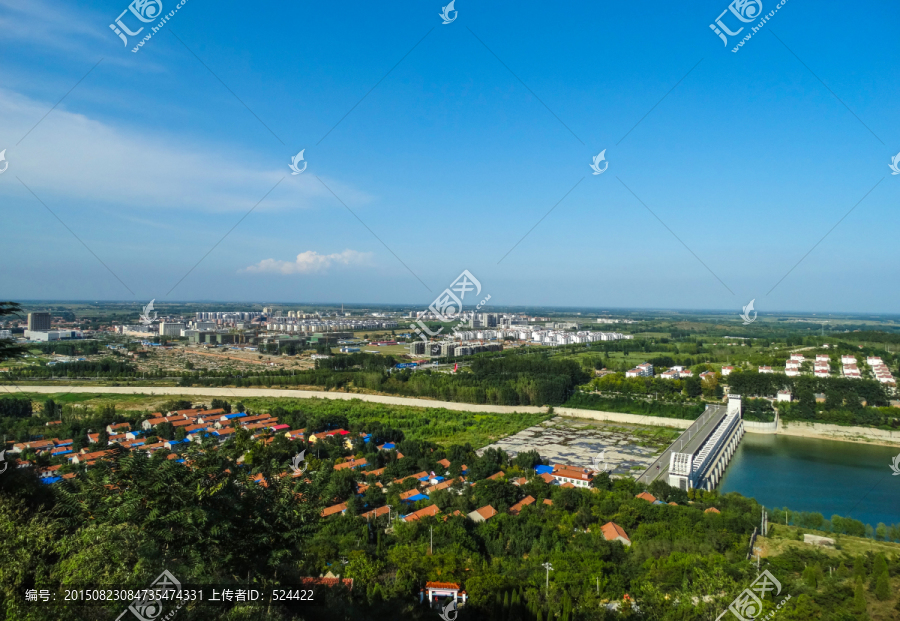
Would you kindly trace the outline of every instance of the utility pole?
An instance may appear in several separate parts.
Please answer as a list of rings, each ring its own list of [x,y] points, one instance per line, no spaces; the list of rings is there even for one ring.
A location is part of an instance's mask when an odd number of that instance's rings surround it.
[[[546,585],[547,595],[549,598],[549,571],[553,570],[552,565],[550,562],[546,562],[541,565],[546,569]]]

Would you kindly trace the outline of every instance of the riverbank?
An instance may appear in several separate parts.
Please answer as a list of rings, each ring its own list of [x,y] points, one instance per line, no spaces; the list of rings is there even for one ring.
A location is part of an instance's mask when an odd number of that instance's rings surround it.
[[[796,421],[784,421],[776,414],[776,420],[772,422],[760,422],[744,421],[745,432],[753,434],[791,436],[815,439],[823,439],[891,447],[900,447],[900,431],[884,430],[854,426],[845,426],[823,423],[815,423]]]
[[[892,447],[900,447],[900,431],[891,431],[852,426],[843,426],[821,423],[809,423],[793,421],[786,422],[779,419],[775,435],[780,435],[819,439],[824,439]]]

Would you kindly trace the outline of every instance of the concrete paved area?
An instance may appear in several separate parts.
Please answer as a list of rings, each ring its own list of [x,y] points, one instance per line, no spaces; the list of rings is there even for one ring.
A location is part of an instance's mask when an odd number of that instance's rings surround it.
[[[536,450],[552,464],[560,463],[578,467],[592,468],[596,465],[599,469],[609,471],[611,475],[636,477],[648,467],[668,444],[667,440],[651,441],[648,437],[636,434],[634,429],[629,429],[613,423],[592,423],[561,417],[554,418],[532,427],[478,450],[479,455],[488,448],[502,449],[513,456],[521,452]]]

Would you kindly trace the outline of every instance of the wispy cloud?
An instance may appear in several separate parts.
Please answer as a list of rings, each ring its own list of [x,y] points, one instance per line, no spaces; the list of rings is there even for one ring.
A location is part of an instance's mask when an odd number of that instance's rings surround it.
[[[144,130],[133,125],[119,126],[67,110],[64,103],[52,111],[20,146],[9,146],[6,156],[11,173],[19,175],[50,199],[79,200],[153,218],[158,211],[187,209],[207,213],[242,212],[259,199],[259,193],[288,174],[289,157],[286,153],[281,168],[271,157],[243,149],[240,145],[204,142],[172,132]],[[18,140],[56,102],[38,102],[18,93],[0,88],[0,134]],[[332,194],[311,176],[294,176],[261,206],[262,211],[295,209],[319,206],[334,207]],[[358,205],[370,202],[368,195],[332,179],[328,181],[341,187],[341,195]],[[0,186],[0,195],[13,191]]]
[[[372,253],[355,251],[348,249],[343,252],[325,255],[312,251],[306,251],[297,255],[295,261],[288,261],[272,259],[265,259],[254,265],[245,268],[240,272],[259,273],[304,274],[321,272],[336,264],[341,265],[366,265],[371,263]]]

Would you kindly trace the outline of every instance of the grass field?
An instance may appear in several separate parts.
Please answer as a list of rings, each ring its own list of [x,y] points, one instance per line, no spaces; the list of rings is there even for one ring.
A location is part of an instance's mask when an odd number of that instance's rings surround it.
[[[413,406],[399,406],[351,400],[306,399],[266,397],[227,398],[233,407],[240,401],[247,408],[255,412],[268,412],[279,406],[287,410],[300,410],[309,414],[342,414],[347,416],[350,424],[364,431],[369,423],[379,422],[386,426],[402,430],[408,439],[422,439],[445,445],[471,443],[473,447],[478,448],[537,424],[552,417],[546,413],[479,413]],[[180,399],[190,401],[195,405],[210,405],[211,397],[164,395],[95,395],[79,393],[37,394],[17,393],[31,398],[35,403],[35,411],[39,411],[42,403],[50,397],[58,404],[88,406],[95,409],[102,405],[114,404],[118,412],[131,419],[159,411],[165,402]]]

